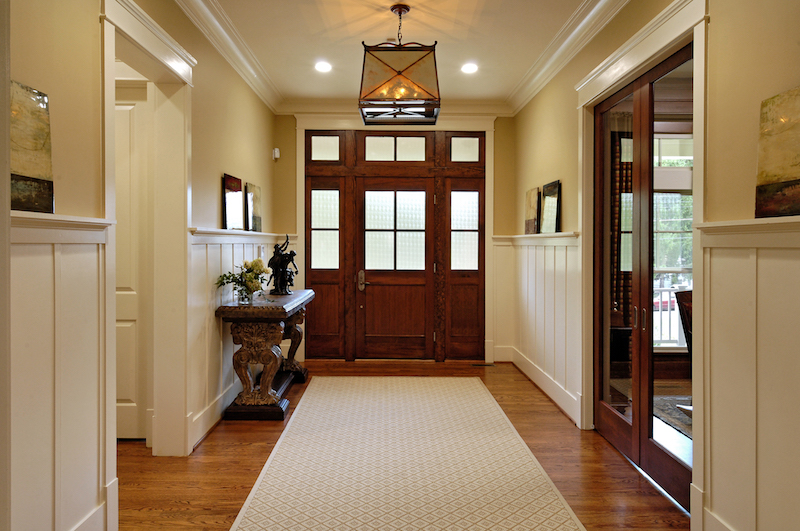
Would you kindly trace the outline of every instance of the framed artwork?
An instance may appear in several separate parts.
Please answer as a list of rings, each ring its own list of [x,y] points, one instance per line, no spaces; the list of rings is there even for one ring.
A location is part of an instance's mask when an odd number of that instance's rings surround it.
[[[761,105],[758,153],[758,167],[755,218],[781,216],[800,215],[800,138],[800,86],[763,101]]]
[[[561,231],[560,220],[560,181],[556,180],[542,187],[541,233],[556,233]]]
[[[223,183],[223,228],[230,230],[244,230],[244,194],[241,179],[232,176],[224,173],[222,181]]]
[[[10,116],[10,147],[9,158],[11,178],[11,209],[20,210],[47,213],[54,213],[54,203],[49,102],[47,94],[13,81],[10,90],[11,111]]]
[[[525,207],[525,234],[535,234],[540,232],[539,221],[540,223],[541,207],[541,189],[537,187],[526,192]]]
[[[246,183],[246,197],[245,208],[246,230],[260,232],[262,227],[261,200],[261,190],[259,186],[251,183]]]

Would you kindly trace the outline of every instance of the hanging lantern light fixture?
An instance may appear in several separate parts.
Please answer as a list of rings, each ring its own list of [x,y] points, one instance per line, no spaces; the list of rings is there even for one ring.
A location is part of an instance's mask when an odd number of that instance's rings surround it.
[[[440,108],[440,100],[435,55],[436,42],[432,45],[428,46],[417,43],[402,44],[402,16],[410,11],[409,5],[397,4],[389,8],[399,19],[397,44],[388,42],[373,46],[364,45],[364,59],[359,104],[360,112],[365,125],[432,125],[436,123]]]

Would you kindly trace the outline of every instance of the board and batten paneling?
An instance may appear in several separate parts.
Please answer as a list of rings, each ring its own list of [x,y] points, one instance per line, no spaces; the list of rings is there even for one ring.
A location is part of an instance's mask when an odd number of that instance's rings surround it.
[[[702,317],[704,325],[704,360],[707,370],[705,410],[706,445],[705,452],[706,501],[703,521],[705,529],[737,530],[750,529],[764,530],[793,528],[797,523],[796,502],[800,497],[800,462],[795,457],[800,427],[791,414],[800,408],[800,388],[795,384],[800,370],[800,348],[796,339],[800,323],[800,221],[795,217],[700,224],[705,280],[704,306]]]
[[[495,282],[494,299],[495,361],[511,361],[518,367],[581,427],[583,404],[582,393],[581,274],[580,238],[575,232],[544,235],[493,237],[493,250],[496,270],[502,273]]]
[[[107,529],[116,518],[111,509],[117,506],[115,455],[108,455],[107,434],[114,424],[113,413],[115,375],[113,361],[108,363],[106,333],[114,318],[107,315],[107,298],[114,295],[107,290],[107,242],[111,224],[103,220],[58,216],[47,219],[16,212],[12,215],[11,250],[11,481],[14,486],[11,502],[11,529]]]
[[[215,284],[221,274],[234,270],[246,260],[250,261],[260,256],[266,264],[273,253],[274,245],[284,243],[286,236],[274,234],[210,229],[191,229],[188,325],[188,409],[187,413],[189,442],[193,446],[213,427],[241,390],[241,384],[233,370],[232,361],[233,352],[240,347],[233,344],[230,332],[230,323],[224,323],[214,315],[217,307],[235,300],[231,285],[218,289]],[[297,251],[296,236],[290,236],[290,250]],[[295,277],[295,285],[299,290],[303,283],[302,278]],[[302,353],[298,351],[298,359],[302,360]],[[286,353],[287,343],[281,346]]]

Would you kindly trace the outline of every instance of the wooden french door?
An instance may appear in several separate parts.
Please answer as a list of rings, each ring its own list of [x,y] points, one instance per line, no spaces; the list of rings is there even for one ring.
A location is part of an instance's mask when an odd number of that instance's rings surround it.
[[[484,230],[485,134],[470,132],[425,132],[307,131],[306,142],[306,286],[316,291],[315,303],[306,310],[306,356],[310,358],[337,358],[351,360],[362,358],[445,359],[484,360],[485,235]]]
[[[362,358],[399,358],[430,359],[434,357],[433,280],[433,180],[422,178],[393,179],[360,177],[357,181],[357,209],[359,220],[355,241],[357,274],[356,309],[356,350]]]
[[[648,474],[682,505],[688,509],[691,466],[654,435],[654,380],[658,365],[655,355],[653,326],[663,326],[661,311],[667,311],[659,299],[654,303],[654,198],[657,186],[654,177],[654,141],[657,127],[664,130],[691,129],[691,100],[685,101],[686,86],[691,96],[691,77],[677,80],[665,92],[663,83],[656,89],[657,84],[684,65],[692,59],[689,45],[595,107],[595,227],[595,283],[594,311],[595,315],[595,428]],[[654,311],[658,311],[658,321],[654,321]]]

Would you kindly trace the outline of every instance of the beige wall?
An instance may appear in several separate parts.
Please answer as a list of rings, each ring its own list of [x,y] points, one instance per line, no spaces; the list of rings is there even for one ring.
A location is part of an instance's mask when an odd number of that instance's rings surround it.
[[[518,232],[516,225],[518,209],[524,208],[524,202],[516,202],[516,167],[517,159],[515,137],[515,131],[516,123],[514,118],[497,118],[495,122],[494,213],[494,234],[499,235],[512,235]]]
[[[275,116],[191,22],[174,2],[161,0],[137,0],[137,4],[144,10],[199,62],[193,70],[191,168],[192,190],[192,225],[197,227],[222,228],[221,181],[223,172],[262,187],[262,231],[272,232],[273,175],[274,167],[270,152],[275,145],[274,128]]]
[[[52,160],[56,214],[103,218],[102,135],[101,65],[100,45],[99,0],[77,0],[66,2],[55,0],[12,0],[11,5],[11,50],[10,59],[11,79],[46,93],[49,97],[51,128]]]
[[[562,185],[562,232],[580,231],[579,204],[578,200],[580,187],[578,159],[579,135],[578,96],[574,86],[600,63],[668,5],[670,0],[649,0],[645,2],[630,2],[600,34],[544,87],[515,117],[516,125],[516,187],[513,197],[503,197],[502,201],[512,200],[516,218],[511,234],[524,234],[524,200],[526,191],[534,187],[540,187],[554,180],[560,180]],[[512,211],[512,204],[496,200],[496,209]]]
[[[296,137],[297,121],[294,116],[281,115],[275,118],[275,147],[280,148],[280,159],[273,163],[274,167],[273,182],[272,231],[278,234],[286,233],[292,234],[297,232],[296,213],[296,202],[297,144]]]
[[[708,130],[706,192],[706,220],[711,221],[750,219],[754,218],[760,103],[765,99],[800,85],[800,48],[797,35],[800,22],[800,2],[783,0],[709,0],[710,20],[708,28],[708,96],[707,100]]]

